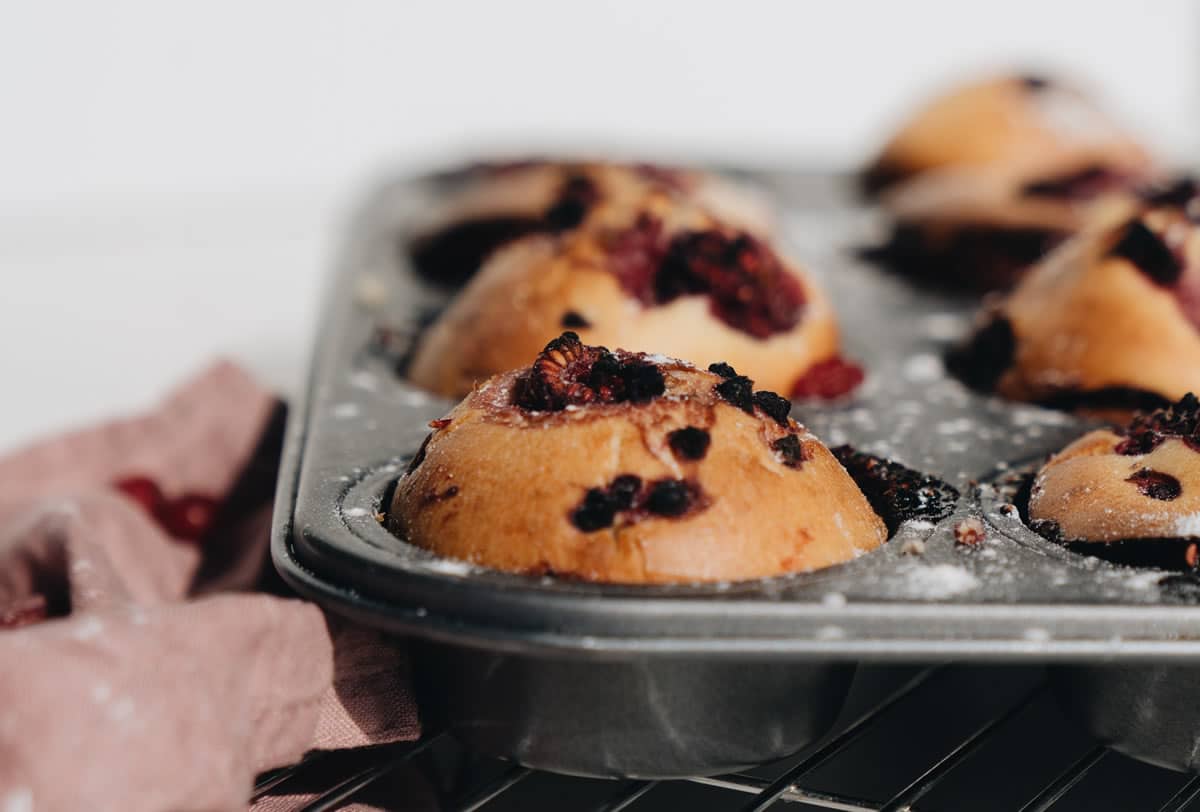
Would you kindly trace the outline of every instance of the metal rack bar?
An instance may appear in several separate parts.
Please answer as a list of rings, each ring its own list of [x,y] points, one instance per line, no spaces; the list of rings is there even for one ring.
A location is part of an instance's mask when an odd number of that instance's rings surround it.
[[[1006,709],[983,724],[881,807],[881,812],[900,812],[911,809],[914,803],[934,788],[938,782],[972,754],[997,730],[1025,710],[1046,689],[1047,683],[1043,681],[1030,690]]]
[[[1200,776],[1195,776],[1188,781],[1159,808],[1158,812],[1183,812],[1195,800],[1200,796]]]
[[[325,751],[318,751],[307,755],[295,764],[265,773],[259,777],[254,786],[249,800],[252,804],[300,771],[309,767],[325,755]]]
[[[624,788],[600,806],[596,808],[595,812],[620,812],[635,802],[660,783],[656,781],[635,782],[631,787]]]
[[[806,790],[790,785],[777,799],[787,802],[803,803],[823,809],[836,810],[840,812],[877,812],[878,805],[858,799],[827,793]],[[739,774],[734,776],[718,777],[692,777],[685,779],[690,782],[745,793],[760,794],[768,788],[768,782],[764,779]]]
[[[750,803],[744,807],[744,812],[762,812],[772,805],[792,787],[796,780],[819,766],[835,755],[861,735],[869,724],[925,682],[938,667],[931,667],[920,672],[883,700],[850,724],[818,750],[803,759],[770,784]]]
[[[302,808],[299,812],[328,812],[335,809],[352,796],[370,784],[387,774],[399,768],[410,759],[427,748],[440,737],[439,733],[403,747],[394,758],[382,759],[374,762],[369,766],[352,774],[336,784],[324,793]]]
[[[456,802],[450,807],[460,812],[474,812],[530,775],[534,770],[518,765],[512,765],[509,769],[477,789],[470,791],[463,799]]]
[[[1109,752],[1104,746],[1098,745],[1085,754],[1061,773],[1034,798],[1021,807],[1020,812],[1044,812],[1050,808],[1086,776],[1086,774]]]

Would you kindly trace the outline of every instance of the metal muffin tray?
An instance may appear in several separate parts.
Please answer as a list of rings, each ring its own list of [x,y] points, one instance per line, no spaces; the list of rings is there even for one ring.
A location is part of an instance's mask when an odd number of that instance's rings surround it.
[[[1026,528],[999,483],[1085,432],[1090,424],[1063,413],[978,395],[945,375],[941,353],[965,332],[978,301],[925,290],[857,258],[855,248],[879,241],[886,223],[882,213],[857,199],[847,176],[778,171],[736,174],[771,197],[785,246],[828,291],[841,319],[846,354],[867,367],[866,383],[845,403],[796,403],[792,414],[831,446],[845,443],[942,477],[963,492],[953,515],[937,524],[908,522],[879,550],[823,571],[737,583],[629,587],[504,574],[436,557],[389,534],[377,520],[391,487],[428,432],[427,424],[454,406],[410,386],[395,368],[430,316],[450,297],[414,276],[403,248],[418,217],[462,179],[453,172],[400,180],[377,189],[354,219],[318,332],[308,391],[292,411],[271,548],[280,573],[300,593],[364,623],[414,638],[423,713],[444,719],[468,744],[536,767],[577,774],[663,777],[728,771],[794,752],[824,732],[840,708],[857,662],[971,660],[1052,663],[1065,705],[1100,739],[1141,758],[1185,770],[1200,765],[1200,710],[1185,698],[1200,668],[1200,594],[1163,571],[1119,567],[1054,546]],[[955,544],[955,526],[970,516],[983,520],[987,538],[971,548]]]

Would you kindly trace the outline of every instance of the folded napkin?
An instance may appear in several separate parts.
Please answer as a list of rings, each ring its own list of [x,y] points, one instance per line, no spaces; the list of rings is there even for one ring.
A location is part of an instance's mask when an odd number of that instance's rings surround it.
[[[416,739],[420,732],[403,650],[374,632],[328,616],[314,605],[290,596],[267,560],[270,507],[282,437],[283,407],[236,367],[221,362],[186,385],[148,417],[115,422],[39,444],[0,459],[0,811],[245,809],[255,774],[294,761],[309,749],[336,749]],[[279,797],[262,801],[264,808],[287,809]]]

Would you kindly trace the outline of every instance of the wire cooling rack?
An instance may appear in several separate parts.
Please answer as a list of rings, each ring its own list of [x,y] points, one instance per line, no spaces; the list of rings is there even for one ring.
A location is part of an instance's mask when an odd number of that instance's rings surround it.
[[[558,776],[466,752],[444,731],[431,731],[419,742],[347,753],[314,753],[298,764],[260,777],[252,801],[268,795],[294,796],[297,810],[323,812],[358,803],[394,810],[587,810],[602,812],[690,809],[737,810],[819,810],[913,812],[1062,812],[1112,810],[1175,812],[1200,809],[1200,778],[1152,766],[1104,748],[1077,730],[1060,712],[1043,668],[951,665],[920,668],[862,668],[840,721],[828,736],[790,759],[734,774],[663,781],[611,781]]]

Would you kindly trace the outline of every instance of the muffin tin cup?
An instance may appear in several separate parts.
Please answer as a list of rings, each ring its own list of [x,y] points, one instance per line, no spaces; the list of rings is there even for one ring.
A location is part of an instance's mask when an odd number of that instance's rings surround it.
[[[975,302],[921,289],[854,258],[854,249],[881,237],[880,213],[856,203],[848,177],[774,171],[753,176],[776,201],[786,244],[828,290],[841,318],[848,356],[866,361],[868,380],[848,402],[797,405],[792,414],[831,446],[844,443],[944,477],[964,493],[952,516],[937,524],[907,523],[883,548],[827,570],[738,583],[655,586],[619,586],[504,574],[436,557],[389,534],[378,521],[390,489],[429,429],[454,404],[417,391],[394,372],[425,320],[448,296],[415,279],[404,260],[405,229],[456,182],[453,174],[414,178],[381,187],[354,220],[317,338],[308,392],[292,410],[271,545],[276,566],[297,591],[348,617],[413,639],[425,718],[443,717],[472,745],[528,764],[567,773],[656,777],[720,772],[792,752],[823,732],[839,708],[856,661],[1014,660],[1052,663],[1073,710],[1113,745],[1163,764],[1191,765],[1176,730],[1200,733],[1179,690],[1150,690],[1200,667],[1200,609],[1162,585],[1163,572],[1118,567],[1069,552],[1030,532],[995,487],[974,485],[1040,458],[1088,430],[1089,424],[1061,413],[981,396],[945,376],[940,355],[968,326]],[[957,543],[955,528],[972,517],[984,522],[986,537],[976,546]],[[1156,712],[1120,715],[1113,704],[1130,706],[1152,696]]]

